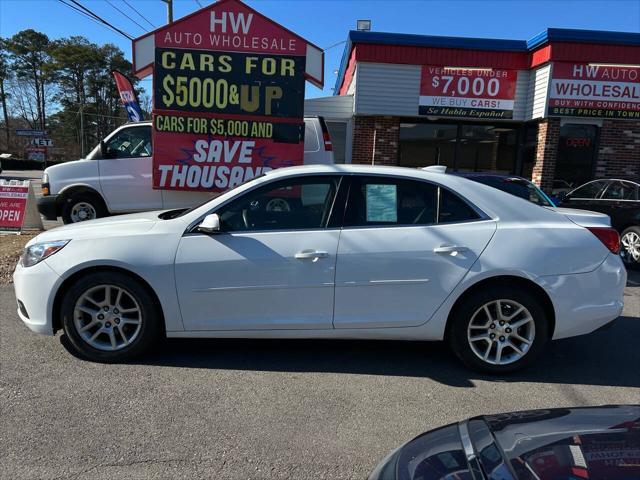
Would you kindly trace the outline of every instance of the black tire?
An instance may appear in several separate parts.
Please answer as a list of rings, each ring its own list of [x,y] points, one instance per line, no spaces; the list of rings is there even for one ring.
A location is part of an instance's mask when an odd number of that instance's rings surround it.
[[[544,309],[536,297],[525,290],[521,288],[502,285],[495,285],[478,290],[467,297],[456,308],[452,314],[448,328],[447,337],[453,351],[460,360],[468,367],[477,371],[493,374],[501,374],[515,371],[530,365],[543,351],[549,340],[549,323]],[[467,336],[469,326],[475,314],[488,316],[480,311],[484,305],[497,300],[505,300],[502,308],[514,308],[508,302],[514,302],[526,308],[533,320],[534,332],[531,344],[521,349],[525,353],[519,358],[510,363],[500,364],[491,363],[497,355],[498,343],[503,336],[498,330],[486,330],[494,333],[493,346],[488,361],[483,360],[479,355],[475,353]],[[507,334],[506,353],[515,357],[518,353],[508,345],[513,329]],[[524,311],[511,322],[515,324],[518,320],[527,317]],[[502,329],[510,326],[506,321],[504,326],[496,325],[500,322],[494,321],[495,328]],[[513,337],[512,341],[522,347],[520,341]],[[484,318],[476,316],[476,321],[484,322]],[[524,334],[522,330],[516,329],[515,334]],[[478,347],[485,345],[488,343],[476,342]],[[498,309],[494,306],[488,308],[494,312]],[[477,330],[478,334],[482,335],[483,330]],[[523,328],[527,329],[532,327],[528,326]]]
[[[95,218],[100,218],[108,215],[108,211],[104,202],[98,194],[93,194],[85,192],[81,193],[73,193],[63,200],[62,207],[62,217],[64,224],[77,223],[72,217],[72,213],[75,206],[82,203],[90,205],[96,213]]]
[[[71,286],[64,296],[61,306],[61,314],[63,330],[68,338],[72,350],[82,358],[101,363],[116,363],[130,360],[142,354],[160,341],[164,334],[163,319],[160,308],[152,294],[148,291],[146,287],[133,277],[123,273],[106,271],[89,273]],[[86,341],[80,334],[74,318],[74,312],[76,304],[80,297],[92,288],[99,288],[104,285],[114,286],[123,290],[136,302],[140,312],[141,321],[137,334],[129,344],[115,351],[111,351],[95,348]],[[116,329],[115,321],[113,325],[100,324],[99,326],[113,328],[116,336],[122,342],[123,336]],[[100,338],[111,338],[106,334],[101,334]],[[121,317],[126,315],[121,312],[117,312]],[[103,312],[97,306],[96,311]],[[87,318],[86,323],[91,323]]]
[[[626,268],[635,270],[640,269],[640,256],[637,261],[633,258],[632,254],[628,251],[623,242],[626,236],[635,234],[640,240],[640,227],[636,226],[632,226],[625,229],[622,233],[620,237],[621,241],[620,248],[620,255]]]

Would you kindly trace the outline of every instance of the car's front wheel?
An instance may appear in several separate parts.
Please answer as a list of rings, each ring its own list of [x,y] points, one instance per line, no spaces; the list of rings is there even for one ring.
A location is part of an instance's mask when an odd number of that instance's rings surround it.
[[[624,230],[620,238],[621,247],[620,251],[620,255],[626,267],[631,268],[636,268],[640,267],[640,227],[633,226]]]
[[[74,351],[82,357],[96,362],[117,362],[126,361],[141,354],[150,348],[161,335],[161,316],[155,300],[145,287],[136,279],[122,273],[109,271],[91,273],[81,278],[66,293],[62,301],[61,310],[63,329]]]
[[[454,352],[465,365],[479,371],[496,374],[514,371],[524,367],[532,362],[541,352],[548,341],[549,335],[548,323],[544,309],[536,297],[522,288],[503,286],[489,286],[470,294],[454,312],[449,331],[449,341]]]

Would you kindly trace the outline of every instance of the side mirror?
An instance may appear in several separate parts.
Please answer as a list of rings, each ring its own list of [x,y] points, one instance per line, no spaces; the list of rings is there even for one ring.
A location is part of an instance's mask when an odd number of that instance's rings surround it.
[[[106,145],[103,139],[102,141],[101,139],[100,144],[101,158],[104,159],[112,159],[117,157],[116,152],[108,147]]]
[[[219,216],[215,213],[206,216],[200,224],[198,225],[197,230],[201,232],[210,234],[217,233],[221,232],[220,224],[220,220]]]

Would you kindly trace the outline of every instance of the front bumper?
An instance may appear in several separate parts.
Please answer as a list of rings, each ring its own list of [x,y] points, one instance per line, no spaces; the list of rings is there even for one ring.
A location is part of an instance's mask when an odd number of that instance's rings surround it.
[[[61,278],[47,265],[45,260],[33,266],[25,268],[18,264],[13,274],[14,290],[18,306],[18,317],[33,331],[40,334],[53,335],[52,315],[54,294]]]
[[[556,322],[553,339],[561,339],[590,333],[612,322],[622,313],[624,289],[626,285],[627,272],[619,256],[610,254],[600,266],[592,272],[568,275],[544,276],[545,285],[554,305],[556,316]]]
[[[57,207],[57,195],[52,195],[48,196],[43,196],[38,198],[37,203],[38,212],[48,220],[56,220],[58,216]]]

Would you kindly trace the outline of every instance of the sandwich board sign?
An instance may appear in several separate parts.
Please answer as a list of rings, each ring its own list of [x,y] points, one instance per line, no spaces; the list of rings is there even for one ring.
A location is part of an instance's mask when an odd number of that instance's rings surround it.
[[[179,20],[133,40],[133,58],[134,74],[141,78],[153,72],[154,105],[152,114],[153,130],[153,187],[157,189],[224,191],[274,168],[303,164],[304,130],[303,112],[305,80],[323,86],[324,55],[322,50],[238,0],[221,0]]]
[[[2,179],[0,182],[0,233],[10,232],[11,233],[19,233],[25,230],[43,230],[43,226],[41,218],[36,207],[36,201],[31,181],[6,180]]]

